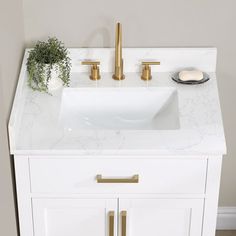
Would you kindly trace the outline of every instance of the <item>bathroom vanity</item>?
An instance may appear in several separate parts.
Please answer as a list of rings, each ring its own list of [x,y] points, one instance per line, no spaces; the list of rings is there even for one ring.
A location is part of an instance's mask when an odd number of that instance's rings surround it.
[[[27,49],[24,57],[9,125],[10,148],[14,159],[20,229],[21,236],[160,236],[215,236],[222,157],[226,152],[225,141],[215,72],[217,50],[213,48],[123,48],[125,80],[112,80],[113,71],[114,49],[84,49],[69,49],[72,62],[71,87],[53,91],[51,95],[32,91],[27,86],[26,62],[28,54]],[[177,84],[171,78],[172,73],[191,66],[209,74],[210,80],[203,84],[194,86]],[[81,64],[85,59],[100,60],[101,79],[97,81],[90,80],[90,67]],[[141,62],[150,60],[158,61],[162,64],[152,67],[152,81],[141,81]]]

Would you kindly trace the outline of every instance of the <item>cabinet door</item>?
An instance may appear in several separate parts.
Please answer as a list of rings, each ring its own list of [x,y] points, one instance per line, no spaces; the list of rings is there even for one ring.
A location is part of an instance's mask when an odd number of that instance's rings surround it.
[[[33,210],[34,232],[34,236],[104,236],[114,236],[116,233],[116,225],[117,199],[33,199]]]
[[[131,199],[120,199],[119,205],[120,215],[120,236],[181,236],[201,236],[202,225],[203,205],[204,200],[198,199]]]

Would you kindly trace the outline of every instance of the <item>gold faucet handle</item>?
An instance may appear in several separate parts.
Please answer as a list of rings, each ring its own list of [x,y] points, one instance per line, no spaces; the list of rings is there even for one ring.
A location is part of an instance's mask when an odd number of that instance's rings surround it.
[[[146,61],[141,63],[143,64],[141,65],[145,66],[143,67],[141,79],[144,80],[151,80],[152,77],[151,72],[151,65],[160,65],[160,62],[156,61]]]
[[[100,62],[98,61],[82,61],[81,64],[84,65],[96,65],[94,66],[99,65],[100,65]]]
[[[101,78],[100,73],[100,67],[99,69],[100,62],[98,61],[82,61],[81,64],[84,65],[91,65],[91,72],[90,79],[93,80],[99,80]]]

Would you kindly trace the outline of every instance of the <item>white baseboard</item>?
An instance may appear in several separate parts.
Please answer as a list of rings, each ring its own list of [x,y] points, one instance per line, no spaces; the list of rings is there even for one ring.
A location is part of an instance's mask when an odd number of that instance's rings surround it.
[[[219,207],[218,209],[217,226],[217,230],[236,230],[236,207]]]

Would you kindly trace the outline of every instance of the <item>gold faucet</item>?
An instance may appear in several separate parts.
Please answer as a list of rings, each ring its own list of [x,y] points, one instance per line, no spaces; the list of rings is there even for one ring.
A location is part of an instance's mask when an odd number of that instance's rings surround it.
[[[125,77],[123,73],[123,66],[122,49],[122,28],[120,23],[117,23],[116,30],[115,50],[115,73],[114,71],[113,79],[118,80],[123,80]]]

